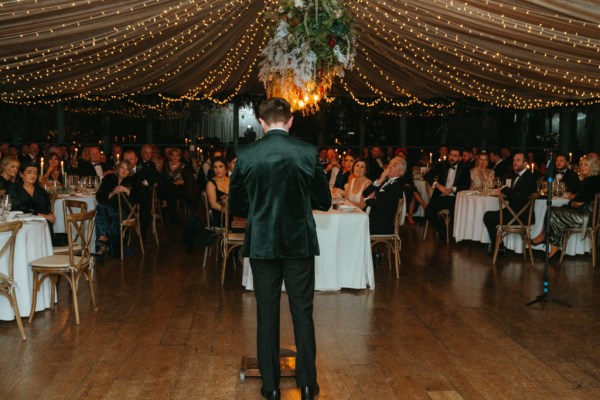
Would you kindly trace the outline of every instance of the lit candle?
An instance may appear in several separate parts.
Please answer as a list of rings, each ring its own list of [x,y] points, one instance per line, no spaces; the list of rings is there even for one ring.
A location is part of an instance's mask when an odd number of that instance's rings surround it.
[[[44,174],[44,159],[42,156],[41,161],[41,170],[40,175],[43,176]]]
[[[61,160],[61,170],[63,177],[65,173],[64,168],[64,162],[65,161]]]
[[[432,164],[432,154],[430,151],[429,156],[429,164]]]
[[[119,161],[120,156],[117,152],[116,157],[117,163],[120,161],[120,159]]]
[[[531,172],[534,173],[534,170],[535,164],[532,163],[531,168]]]
[[[572,160],[572,152],[569,152],[569,161],[571,164]]]

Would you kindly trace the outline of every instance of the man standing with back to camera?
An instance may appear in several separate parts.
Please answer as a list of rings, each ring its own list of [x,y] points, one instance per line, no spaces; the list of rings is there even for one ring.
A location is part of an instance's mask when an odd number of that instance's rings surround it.
[[[280,98],[273,98],[263,102],[259,107],[259,121],[266,134],[263,138],[239,149],[237,163],[230,181],[229,206],[231,215],[247,216],[245,239],[242,251],[243,257],[249,257],[253,274],[255,295],[257,303],[257,340],[258,362],[263,382],[261,393],[266,399],[280,399],[279,385],[281,376],[279,359],[280,325],[280,300],[282,283],[285,282],[293,323],[297,351],[296,362],[296,382],[301,391],[301,399],[313,399],[319,392],[316,376],[316,344],[312,314],[314,291],[314,256],[320,255],[312,209],[326,211],[330,208],[331,198],[329,186],[315,147],[292,138],[288,133],[293,121],[288,101]]]

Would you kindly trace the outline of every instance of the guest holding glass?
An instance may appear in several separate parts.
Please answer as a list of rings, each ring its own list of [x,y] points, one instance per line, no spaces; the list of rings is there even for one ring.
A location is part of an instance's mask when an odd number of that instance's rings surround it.
[[[361,209],[366,209],[366,204],[365,199],[363,196],[363,192],[372,182],[366,175],[368,172],[368,167],[366,162],[363,158],[359,158],[352,164],[352,171],[354,178],[345,185],[343,196],[348,202]],[[345,157],[351,157],[350,155]]]
[[[44,185],[53,186],[55,181],[59,186],[64,187],[64,176],[61,170],[60,159],[57,153],[52,152],[47,155],[47,168],[45,169],[44,174],[41,178],[41,184]]]
[[[492,188],[493,182],[494,182],[495,174],[492,169],[488,168],[489,164],[489,160],[488,155],[485,151],[481,151],[477,156],[476,163],[475,167],[470,170],[471,181],[472,185],[471,187],[476,190],[480,190],[485,187]]]
[[[30,213],[45,218],[48,222],[51,233],[52,231],[52,224],[56,221],[56,217],[51,211],[52,207],[49,195],[38,183],[38,165],[32,162],[28,162],[21,165],[19,170],[22,181],[22,184],[15,184],[11,186],[8,192],[11,197],[13,211],[21,211],[24,213]]]
[[[579,163],[579,176],[582,181],[576,194],[572,194],[570,202],[566,205],[561,207],[552,207],[551,211],[549,227],[549,240],[551,247],[549,254],[549,258],[555,257],[559,252],[562,246],[563,232],[568,229],[576,228],[580,228],[583,234],[592,220],[592,212],[596,193],[600,193],[600,165],[597,157],[589,156],[583,156]],[[545,228],[537,237],[532,240],[532,244],[537,245],[545,242]]]
[[[122,160],[117,165],[117,169],[116,173],[107,175],[103,180],[96,194],[96,198],[98,202],[96,209],[96,227],[97,231],[96,254],[100,255],[109,251],[114,258],[120,254],[119,212],[118,195],[120,193],[126,196],[130,202],[135,201],[134,180],[130,175],[131,171],[131,166],[128,161]],[[123,210],[125,215],[127,210]]]
[[[6,156],[0,160],[0,190],[8,191],[15,183],[16,178],[18,174],[19,170],[20,163],[17,157],[11,156]]]
[[[218,157],[213,160],[212,165],[214,176],[208,180],[205,188],[210,208],[210,212],[211,224],[218,227],[222,226],[222,214],[223,208],[221,202],[224,196],[227,196],[229,192],[229,182],[227,162],[223,157]]]

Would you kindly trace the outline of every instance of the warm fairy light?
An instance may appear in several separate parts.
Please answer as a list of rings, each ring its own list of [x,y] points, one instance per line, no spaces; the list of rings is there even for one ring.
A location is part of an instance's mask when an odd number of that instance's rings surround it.
[[[165,118],[183,115],[188,102],[208,100],[220,106],[245,93],[255,93],[260,57],[270,38],[265,29],[282,2],[278,0],[131,0],[122,3],[103,0],[17,1],[0,3],[3,22],[0,27],[0,101],[11,104],[27,105],[64,103],[68,110],[97,114],[105,112],[97,103],[114,101],[125,104],[124,108],[109,110],[113,114],[143,118],[149,113]],[[514,0],[480,1],[432,0],[345,0],[344,5],[358,32],[356,48],[357,52],[352,75],[335,81],[334,93],[348,95],[364,107],[384,107],[389,115],[447,115],[456,111],[456,103],[450,99],[465,97],[497,106],[516,109],[586,106],[600,104],[600,25],[575,2],[561,9]],[[312,90],[298,94],[296,104],[317,104],[321,101],[331,102],[330,81],[313,82]],[[163,93],[158,103],[146,104],[136,96]],[[199,74],[197,65],[209,67]],[[302,1],[284,0],[294,4]]]

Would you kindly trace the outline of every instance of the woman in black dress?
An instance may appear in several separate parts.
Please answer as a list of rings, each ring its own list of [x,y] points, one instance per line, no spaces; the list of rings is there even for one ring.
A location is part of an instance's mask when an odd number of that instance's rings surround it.
[[[22,184],[14,184],[9,190],[12,205],[11,209],[14,211],[21,211],[24,213],[30,213],[45,218],[48,222],[51,232],[53,231],[52,224],[56,221],[56,217],[51,211],[51,204],[49,195],[38,183],[38,165],[30,162],[21,165],[20,170],[20,175],[22,180]]]
[[[552,207],[550,218],[549,237],[549,241],[551,245],[551,249],[548,255],[551,258],[557,254],[562,246],[563,233],[566,229],[577,228],[581,228],[582,232],[586,231],[588,224],[592,224],[591,217],[594,203],[595,195],[600,192],[600,166],[598,158],[593,156],[588,155],[581,158],[579,165],[579,172],[582,182],[577,193],[572,196],[569,204],[562,207]],[[532,240],[532,244],[537,245],[545,241],[545,229],[543,229],[541,234]]]
[[[210,217],[212,226],[222,226],[222,213],[223,209],[221,203],[221,199],[229,193],[229,178],[227,175],[228,170],[227,165],[227,161],[222,156],[213,160],[212,166],[215,176],[209,179],[206,185],[206,193],[210,208]]]
[[[14,185],[19,171],[20,162],[16,157],[12,156],[8,156],[0,159],[0,190],[4,190],[8,192],[9,188]]]
[[[120,193],[127,197],[130,203],[135,202],[134,183],[133,178],[129,176],[131,171],[131,167],[128,161],[124,160],[119,162],[115,173],[107,175],[103,180],[96,194],[96,198],[98,202],[96,209],[96,227],[97,231],[96,254],[102,254],[109,250],[111,255],[115,257],[120,254],[119,217],[118,194]],[[129,210],[123,209],[124,215]]]

